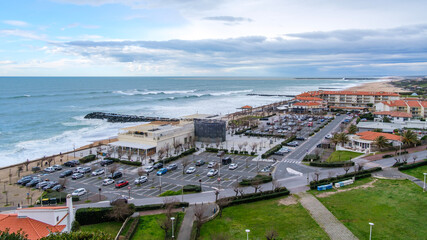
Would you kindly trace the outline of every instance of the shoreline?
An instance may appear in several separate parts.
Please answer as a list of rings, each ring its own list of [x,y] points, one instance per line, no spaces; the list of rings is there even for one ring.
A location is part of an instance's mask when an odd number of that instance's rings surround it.
[[[393,92],[400,93],[404,93],[408,92],[408,91],[402,88],[396,87],[391,84],[391,82],[404,80],[402,79],[394,80],[390,80],[365,83],[361,83],[360,85],[355,86],[344,89],[344,90],[349,91],[366,91],[370,92],[374,91]]]

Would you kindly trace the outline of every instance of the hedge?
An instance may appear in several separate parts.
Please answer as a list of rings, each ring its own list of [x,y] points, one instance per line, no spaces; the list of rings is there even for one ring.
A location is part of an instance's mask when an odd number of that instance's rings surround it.
[[[343,161],[339,162],[310,162],[309,164],[310,166],[319,167],[332,167],[330,168],[336,167],[340,167],[349,166],[354,166],[355,164],[354,162],[350,161]]]
[[[137,206],[135,208],[135,211],[139,212],[143,211],[147,211],[161,209],[165,208],[165,204],[153,204],[149,205]],[[177,203],[172,203],[174,204],[174,208],[178,208],[187,207],[189,206],[189,203],[187,202],[175,202]]]
[[[79,162],[83,164],[86,163],[93,161],[96,159],[96,155],[92,155],[94,154],[90,155],[84,157],[80,159],[79,158]]]
[[[81,226],[82,225],[87,225],[101,223],[110,221],[114,220],[109,216],[113,208],[109,207],[104,207],[106,208],[81,208],[76,211],[76,213],[75,220],[79,222]]]
[[[354,177],[357,179],[359,179],[365,177],[371,176],[370,174],[373,172],[380,171],[383,169],[380,167],[376,167],[370,169],[364,170],[354,173],[354,172],[336,176],[331,178],[321,179],[318,181],[311,181],[310,184],[310,189],[316,189],[317,187],[318,186],[326,184],[333,182],[333,183],[345,180]]]
[[[271,134],[254,133],[253,133],[245,133],[246,136],[267,137],[283,138],[287,137],[285,135]]]
[[[183,191],[186,192],[201,192],[201,189],[199,185],[186,185],[183,187]]]
[[[161,162],[166,164],[173,161],[178,160],[178,159],[191,154],[197,151],[196,150],[195,148],[190,148],[192,149],[187,150],[176,156],[172,156],[162,160],[157,161],[157,162]]]
[[[283,145],[279,144],[277,145],[272,148],[268,150],[263,154],[262,153],[261,158],[265,159],[266,158],[267,158],[272,155],[276,152],[280,150],[283,147],[281,146]]]
[[[132,239],[133,236],[135,232],[137,226],[140,220],[140,217],[135,217],[131,224],[130,225],[128,230],[124,236],[124,239],[127,240]],[[119,238],[120,240],[120,237]]]
[[[265,183],[273,181],[272,180],[272,176],[260,175],[256,175],[255,177],[248,179],[242,179],[242,181],[238,183],[243,186],[248,186],[252,185],[253,182],[260,181],[261,183]]]
[[[287,139],[281,143],[284,147],[285,146],[289,143],[295,140],[297,138],[295,137],[297,136],[293,135],[291,136]]]
[[[261,192],[246,194],[239,196],[234,196],[223,198],[221,199],[225,199],[230,202],[227,206],[237,205],[240,204],[258,201],[263,200],[265,200],[278,197],[283,196],[289,195],[290,192],[285,188],[287,187],[281,187],[274,190],[265,191]]]
[[[303,161],[309,161],[311,160],[316,161],[320,159],[320,156],[315,154],[308,154],[304,156]]]
[[[65,192],[59,192],[49,189],[42,194],[42,198],[56,198],[57,202],[59,203],[63,202],[64,204],[66,201],[66,196],[69,195]],[[72,196],[72,201],[79,201],[79,196]]]
[[[389,158],[395,156],[392,154],[386,154],[381,157],[383,158]]]
[[[108,157],[104,159],[114,160],[112,161],[120,163],[127,165],[138,166],[142,166],[142,162],[137,161],[133,161],[123,160],[116,158]]]
[[[411,164],[409,164],[398,167],[398,170],[402,170],[416,168],[422,166],[427,165],[427,159],[425,160],[424,161]]]

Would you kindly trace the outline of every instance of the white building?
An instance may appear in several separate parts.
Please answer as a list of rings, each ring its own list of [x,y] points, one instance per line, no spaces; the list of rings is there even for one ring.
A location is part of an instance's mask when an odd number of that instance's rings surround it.
[[[367,132],[362,132],[352,135],[348,135],[349,139],[349,140],[344,147],[355,151],[368,153],[373,151],[373,147],[375,147],[374,143],[376,138],[377,139],[380,135],[381,136],[385,137],[392,146],[397,146],[401,145],[401,141],[399,136],[393,134],[378,132],[365,131]]]

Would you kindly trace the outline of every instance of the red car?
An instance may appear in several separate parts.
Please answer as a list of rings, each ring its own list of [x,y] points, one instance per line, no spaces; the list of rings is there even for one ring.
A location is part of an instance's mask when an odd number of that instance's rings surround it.
[[[129,183],[130,182],[123,180],[119,180],[121,181],[118,181],[115,185],[116,188],[120,188],[128,185]]]

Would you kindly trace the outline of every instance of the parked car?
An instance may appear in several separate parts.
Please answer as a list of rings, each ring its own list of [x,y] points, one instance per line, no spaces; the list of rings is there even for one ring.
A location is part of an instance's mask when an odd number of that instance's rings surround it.
[[[155,169],[159,169],[163,167],[163,164],[160,162],[159,162],[153,165],[154,170]]]
[[[65,187],[60,184],[58,184],[53,187],[52,188],[53,191],[58,191],[58,192],[64,189]]]
[[[70,195],[75,196],[81,196],[87,193],[86,189],[84,188],[81,188],[77,189]]]
[[[40,178],[34,178],[24,186],[28,187],[33,187],[41,181]]]
[[[107,185],[113,184],[115,181],[113,179],[107,178],[109,179],[104,179],[102,183],[102,185],[106,186]]]
[[[141,184],[148,181],[148,178],[145,176],[141,176],[137,178],[134,182],[134,184]]]
[[[327,134],[325,137],[325,139],[331,139],[333,137],[332,134]]]
[[[50,173],[55,172],[55,169],[52,167],[48,167],[44,169],[45,172]]]
[[[167,171],[167,168],[160,168],[162,169],[158,170],[156,174],[159,175],[157,176],[164,175],[166,172],[167,174],[168,169]]]
[[[210,177],[214,176],[218,174],[218,170],[214,169],[211,169],[207,174],[208,177]]]
[[[17,181],[17,184],[25,185],[27,183],[31,181],[33,177],[31,176],[26,176],[24,177],[23,177]]]
[[[196,170],[196,168],[194,167],[189,167],[186,171],[187,174],[190,174],[195,172]]]
[[[154,171],[154,167],[152,166],[145,166],[144,168],[146,172],[149,172],[147,173]]]
[[[197,163],[194,165],[198,166],[201,166],[205,164],[205,161],[203,160],[199,160],[195,162]]]
[[[54,168],[55,172],[56,171],[62,170],[62,166],[58,165],[53,165],[52,168]]]
[[[85,176],[81,173],[75,173],[72,175],[72,179],[74,180],[79,179],[84,177]]]
[[[101,169],[98,169],[92,172],[91,174],[92,176],[96,176],[104,174],[105,172],[103,168],[99,168]]]
[[[74,164],[76,163],[72,161],[68,161],[64,163],[64,166],[69,167],[74,167],[78,164]]]
[[[47,185],[49,184],[49,181],[43,181],[38,183],[33,187],[36,189],[42,189]]]
[[[286,144],[289,146],[295,147],[299,145],[299,143],[295,141],[293,141]]]
[[[119,188],[127,186],[129,183],[128,181],[123,180],[119,180],[115,185],[116,188]]]
[[[303,141],[306,140],[304,137],[296,137],[295,140]]]
[[[68,170],[61,172],[59,176],[59,178],[63,178],[67,176],[71,176],[73,173],[73,171],[71,170]]]
[[[167,166],[167,170],[169,171],[176,170],[178,166],[176,165],[178,164],[171,164]]]
[[[122,175],[122,172],[118,171],[116,172],[115,172],[108,178],[115,179],[122,177],[123,173]]]
[[[50,189],[55,186],[59,184],[59,183],[55,181],[52,181],[48,182],[48,184],[41,189],[45,190]]]
[[[71,162],[72,162],[76,165],[80,165],[80,161],[78,160],[71,160]]]
[[[110,159],[105,159],[101,161],[100,164],[102,166],[106,166],[114,163],[114,161]]]
[[[80,173],[82,169],[82,167],[78,167],[74,169],[73,172],[74,173]]]
[[[78,171],[83,174],[91,172],[91,167],[84,167],[80,169],[82,170]]]
[[[233,160],[229,157],[226,157],[222,159],[222,163],[223,165],[227,165],[231,163],[232,161]]]
[[[215,162],[209,162],[207,167],[209,168],[213,168],[216,164]]]
[[[232,163],[229,165],[229,169],[232,170],[236,169],[238,166],[238,164],[236,163]]]

